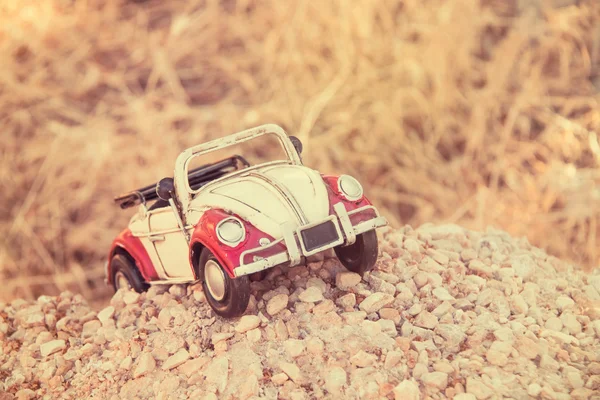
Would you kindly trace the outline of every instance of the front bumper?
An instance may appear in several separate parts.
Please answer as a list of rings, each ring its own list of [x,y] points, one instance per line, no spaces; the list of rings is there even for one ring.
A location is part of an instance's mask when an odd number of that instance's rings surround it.
[[[287,262],[291,266],[299,264],[302,258],[341,245],[349,245],[355,243],[357,235],[387,225],[386,219],[380,215],[375,207],[369,205],[348,212],[342,202],[334,205],[335,214],[323,220],[294,229],[293,223],[281,224],[282,238],[267,245],[247,250],[240,255],[240,265],[234,269],[234,275],[238,277],[261,271]],[[301,232],[327,222],[332,221],[338,235],[337,239],[317,247],[307,250]],[[282,243],[286,250],[266,257],[254,256],[254,261],[250,263],[244,263],[248,255],[266,251]],[[356,217],[365,212],[369,212],[375,216],[364,220],[360,220],[353,224],[352,217]]]

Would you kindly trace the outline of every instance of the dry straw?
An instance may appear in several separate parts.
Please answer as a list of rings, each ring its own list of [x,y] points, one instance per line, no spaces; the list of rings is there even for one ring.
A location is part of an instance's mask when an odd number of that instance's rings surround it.
[[[479,230],[494,224],[559,256],[587,266],[599,265],[600,99],[600,7],[597,1],[438,0],[372,1],[337,0],[325,1],[100,1],[34,0],[4,3],[0,8],[0,213],[2,298],[29,297],[70,289],[99,302],[109,293],[102,281],[104,258],[112,239],[127,223],[129,215],[112,205],[112,196],[170,174],[177,154],[187,146],[266,122],[279,123],[305,141],[305,163],[324,172],[353,174],[361,180],[372,199],[395,225],[436,221],[456,222]]]

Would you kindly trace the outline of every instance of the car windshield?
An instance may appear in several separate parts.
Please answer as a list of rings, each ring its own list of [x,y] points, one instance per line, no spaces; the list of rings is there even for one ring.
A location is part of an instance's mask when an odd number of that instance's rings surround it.
[[[192,157],[187,164],[188,184],[192,192],[196,192],[205,184],[240,170],[259,165],[275,163],[292,163],[279,137],[275,134],[267,133],[245,141],[241,140],[233,144],[202,154]]]

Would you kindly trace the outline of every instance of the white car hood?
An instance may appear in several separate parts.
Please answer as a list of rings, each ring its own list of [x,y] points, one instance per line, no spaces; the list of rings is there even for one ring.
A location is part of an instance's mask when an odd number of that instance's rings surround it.
[[[318,172],[307,167],[295,165],[277,165],[254,169],[245,173],[208,185],[196,195],[190,204],[190,209],[199,210],[209,208],[221,208],[232,212],[247,220],[257,228],[277,239],[281,237],[280,225],[287,222],[296,227],[313,222],[319,221],[327,217],[329,213],[329,200],[325,184]]]

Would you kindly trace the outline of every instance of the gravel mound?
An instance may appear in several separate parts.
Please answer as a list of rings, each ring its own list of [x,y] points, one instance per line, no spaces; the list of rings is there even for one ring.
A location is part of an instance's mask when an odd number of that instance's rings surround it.
[[[304,399],[337,398],[386,399],[452,398],[460,400],[505,398],[578,399],[600,398],[600,274],[587,275],[529,245],[525,239],[515,239],[500,231],[472,232],[453,225],[384,230],[380,248],[382,254],[375,270],[363,278],[344,269],[335,258],[311,261],[307,266],[271,270],[263,281],[252,283],[253,294],[246,316],[230,321],[213,316],[200,286],[153,287],[146,293],[118,292],[101,312],[92,311],[79,294],[64,293],[57,297],[42,296],[34,303],[18,300],[0,306],[0,399],[64,398],[138,399],[239,399],[259,398]]]

